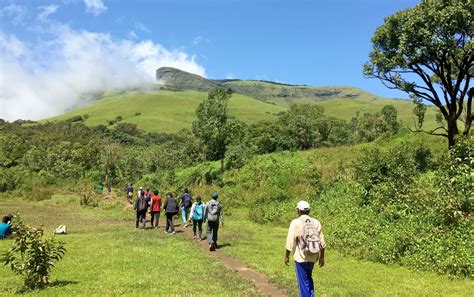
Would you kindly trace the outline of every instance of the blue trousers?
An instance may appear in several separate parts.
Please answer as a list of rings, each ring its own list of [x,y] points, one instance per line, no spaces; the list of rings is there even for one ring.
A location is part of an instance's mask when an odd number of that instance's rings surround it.
[[[296,274],[298,283],[301,297],[313,297],[315,296],[314,291],[314,284],[312,276],[312,272],[314,267],[315,262],[305,262],[301,263],[295,262]]]
[[[183,225],[186,225],[187,223],[187,218],[189,214],[190,208],[181,207],[181,211],[183,223]]]

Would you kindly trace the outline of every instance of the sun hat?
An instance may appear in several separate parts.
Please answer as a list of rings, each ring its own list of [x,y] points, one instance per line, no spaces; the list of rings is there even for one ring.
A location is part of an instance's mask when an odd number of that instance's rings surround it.
[[[298,210],[304,211],[306,210],[310,210],[310,204],[307,202],[302,200],[297,203],[296,208]]]

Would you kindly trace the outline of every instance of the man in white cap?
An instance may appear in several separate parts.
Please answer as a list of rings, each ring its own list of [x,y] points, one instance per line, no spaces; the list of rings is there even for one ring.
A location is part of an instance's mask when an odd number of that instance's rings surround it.
[[[309,216],[310,210],[310,206],[308,202],[304,201],[299,201],[296,207],[299,217],[291,222],[288,232],[285,257],[284,263],[289,267],[289,257],[292,252],[296,270],[296,274],[300,292],[300,296],[305,297],[314,297],[314,285],[312,275],[315,262],[318,261],[320,267],[324,267],[324,250],[326,245],[322,231],[321,223],[317,220]]]

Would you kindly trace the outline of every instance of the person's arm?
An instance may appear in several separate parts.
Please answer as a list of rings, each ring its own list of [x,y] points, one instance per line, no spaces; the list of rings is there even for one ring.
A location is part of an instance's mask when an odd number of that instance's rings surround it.
[[[224,225],[224,217],[222,207],[222,205],[220,205],[220,220],[223,227]]]
[[[163,207],[164,212],[166,213],[166,209],[168,201],[168,199],[166,199],[164,204]]]
[[[325,250],[326,244],[322,230],[320,232],[320,249],[319,262],[319,266],[322,267],[325,265]]]
[[[204,209],[203,223],[204,222],[208,221],[207,220],[207,213],[208,207],[206,202]]]
[[[191,207],[191,209],[189,213],[189,216],[188,221],[191,221],[191,219],[193,216],[194,210],[195,212],[196,204],[193,203]]]
[[[295,247],[294,225],[294,223],[292,222],[289,227],[288,232],[286,244],[285,256],[284,261],[285,265],[289,266],[290,258],[291,253],[294,251]]]

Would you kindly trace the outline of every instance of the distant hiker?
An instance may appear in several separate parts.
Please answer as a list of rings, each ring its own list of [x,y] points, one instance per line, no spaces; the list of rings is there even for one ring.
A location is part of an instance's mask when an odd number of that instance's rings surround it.
[[[158,196],[159,191],[155,189],[154,194],[154,195],[151,199],[150,211],[151,217],[151,226],[155,228],[159,228],[159,222],[161,207],[161,199],[159,195]]]
[[[175,234],[175,230],[173,221],[173,217],[177,215],[179,212],[179,207],[177,201],[173,198],[173,194],[170,192],[168,193],[167,194],[167,198],[165,202],[163,207],[165,211],[166,217],[167,218],[166,223],[165,233],[170,233]]]
[[[107,193],[110,194],[111,192],[111,186],[109,182],[107,182],[106,185]]]
[[[190,213],[190,217],[189,220],[193,222],[193,235],[194,233],[193,239],[197,239],[202,240],[202,225],[204,218],[205,206],[202,202],[201,196],[197,196],[196,198],[196,202],[192,205]],[[199,232],[199,237],[196,236],[196,235],[197,228]]]
[[[97,192],[98,190],[98,194],[102,194],[103,190],[104,187],[102,182],[99,182]]]
[[[187,221],[190,209],[192,205],[192,197],[187,188],[185,188],[181,197],[181,209],[182,219],[184,227],[187,227]]]
[[[206,204],[205,214],[204,217],[204,221],[208,220],[207,221],[207,238],[209,245],[210,251],[215,251],[217,247],[218,232],[219,226],[219,222],[222,222],[222,226],[224,226],[224,221],[222,207],[219,201],[217,201],[218,197],[218,192],[213,192],[211,196],[212,199]]]
[[[145,193],[145,197],[147,202],[148,207],[152,206],[151,205],[151,201],[152,193],[150,190],[150,189],[147,189]]]
[[[133,184],[131,183],[125,190],[128,202],[131,204],[132,204],[133,194],[134,190],[133,188]]]
[[[141,196],[145,197],[145,190],[144,192],[143,187],[140,187],[138,192],[137,193],[137,198]]]
[[[145,228],[146,222],[147,205],[145,196],[143,195],[139,195],[136,200],[134,209],[136,210],[136,228],[139,228],[139,224],[140,224],[140,228]]]
[[[312,274],[315,262],[318,261],[321,268],[325,265],[324,256],[324,252],[326,244],[323,236],[321,223],[317,220],[309,216],[310,210],[310,206],[308,202],[304,201],[299,201],[296,207],[299,218],[293,220],[290,225],[287,238],[285,258],[284,263],[289,267],[289,257],[292,252],[296,270],[296,274],[300,292],[300,296],[314,296],[314,284]]]
[[[12,235],[12,225],[13,215],[11,214],[6,214],[2,219],[2,221],[0,225],[0,239],[4,239]]]

